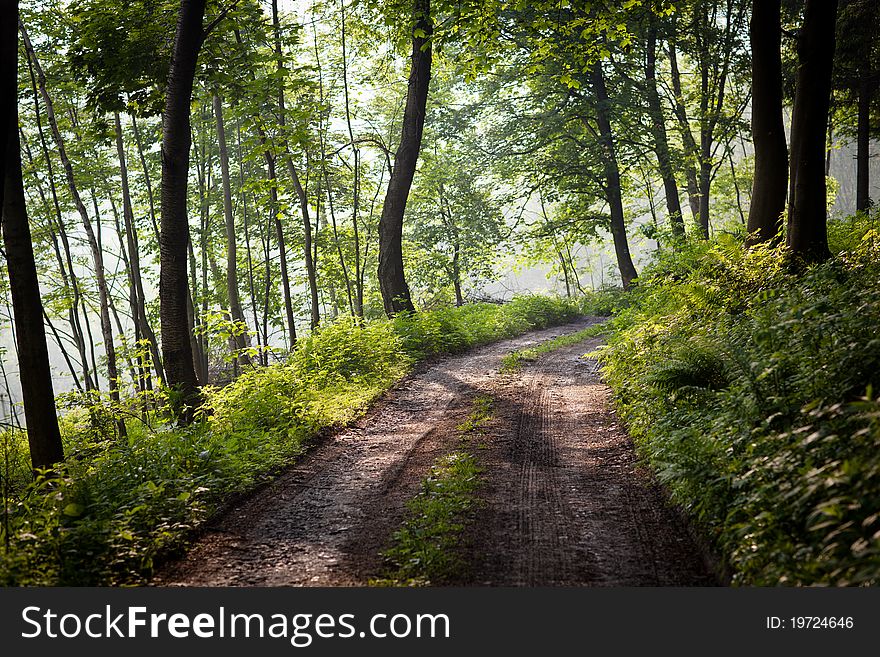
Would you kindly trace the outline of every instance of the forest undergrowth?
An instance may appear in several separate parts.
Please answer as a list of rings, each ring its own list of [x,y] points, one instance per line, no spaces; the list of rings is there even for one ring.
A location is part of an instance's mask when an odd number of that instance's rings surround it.
[[[880,583],[880,394],[880,238],[874,217],[860,216],[828,224],[833,259],[803,271],[795,271],[782,249],[763,247],[745,251],[740,237],[729,235],[664,249],[627,299],[628,303],[608,325],[608,343],[598,351],[605,380],[613,387],[617,406],[643,457],[670,492],[673,501],[687,511],[715,546],[734,585],[875,585]]]
[[[67,396],[62,428],[68,460],[58,472],[32,481],[25,434],[9,429],[2,434],[2,491],[4,499],[0,585],[116,585],[144,583],[160,561],[184,548],[188,538],[231,499],[268,481],[297,459],[321,433],[345,425],[364,413],[372,401],[397,382],[420,360],[453,353],[532,330],[563,323],[609,304],[601,294],[580,302],[538,295],[517,297],[505,304],[482,303],[401,315],[391,320],[358,321],[348,318],[329,323],[299,341],[287,361],[266,367],[246,368],[231,385],[204,388],[205,403],[192,426],[176,426],[168,420],[167,408],[140,414],[136,400],[119,406],[93,396]],[[117,420],[125,419],[127,439],[116,439]]]

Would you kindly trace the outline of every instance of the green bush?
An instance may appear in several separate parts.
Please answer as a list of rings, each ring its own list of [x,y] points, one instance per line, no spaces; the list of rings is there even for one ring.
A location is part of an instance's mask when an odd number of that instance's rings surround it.
[[[794,584],[880,584],[880,402],[875,395],[880,385],[880,285],[880,251],[876,234],[866,229],[856,247],[798,276],[790,273],[782,250],[762,249],[748,252],[731,239],[689,247],[688,258],[666,255],[641,278],[630,307],[611,320],[614,330],[600,356],[606,380],[612,385],[619,408],[642,453],[679,504],[687,509],[712,539],[733,574],[733,583],[761,585]]]
[[[403,376],[417,359],[460,350],[576,317],[577,309],[569,302],[549,297],[524,297],[503,305],[487,304],[434,310],[389,320],[359,321],[344,318],[325,325],[302,339],[287,362],[263,368],[245,368],[239,378],[226,386],[204,388],[205,404],[194,425],[184,428],[174,427],[155,409],[140,420],[131,408],[110,405],[103,396],[66,395],[61,425],[68,459],[55,476],[31,482],[26,437],[22,431],[3,431],[2,487],[6,501],[0,536],[6,548],[0,557],[0,585],[36,585],[132,584],[145,581],[158,560],[181,548],[191,533],[235,494],[249,491],[298,457],[318,432],[353,421],[373,400]],[[113,427],[121,412],[127,421],[128,435],[124,443],[113,438]]]

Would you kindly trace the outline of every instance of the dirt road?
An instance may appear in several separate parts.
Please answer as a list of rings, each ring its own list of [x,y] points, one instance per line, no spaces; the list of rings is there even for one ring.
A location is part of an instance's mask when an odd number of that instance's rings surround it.
[[[631,445],[609,409],[609,391],[598,379],[595,362],[579,358],[599,342],[594,340],[553,352],[515,374],[498,374],[503,356],[513,350],[581,329],[596,320],[587,319],[562,327],[534,332],[438,362],[407,378],[358,423],[323,443],[277,480],[215,522],[182,560],[167,565],[153,580],[158,585],[249,586],[360,585],[382,572],[381,551],[404,517],[404,503],[415,494],[431,463],[456,445],[456,427],[470,414],[473,397],[488,394],[496,400],[494,416],[478,456],[484,469],[483,501],[465,538],[467,578],[459,584],[498,585],[702,585],[715,583],[677,514],[669,509],[649,476],[637,468]]]

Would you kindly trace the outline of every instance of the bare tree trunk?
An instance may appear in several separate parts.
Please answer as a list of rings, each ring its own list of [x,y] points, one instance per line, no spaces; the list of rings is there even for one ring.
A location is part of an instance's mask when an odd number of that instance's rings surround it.
[[[125,236],[131,265],[129,273],[132,284],[132,290],[135,297],[134,320],[138,328],[138,332],[147,340],[154,368],[160,381],[164,381],[164,377],[157,339],[146,315],[145,296],[142,280],[139,248],[129,184],[128,171],[123,140],[120,115],[117,111],[114,116],[115,122],[117,156],[119,161],[123,202],[123,215],[125,226]]]
[[[307,194],[302,184],[290,152],[288,140],[283,139],[286,166],[299,202],[304,233],[304,258],[310,294],[311,328],[316,328],[320,321],[320,314],[316,271],[312,256],[312,226],[309,214],[309,207]],[[272,0],[272,8],[274,43],[278,77],[278,90],[279,122],[283,132],[285,124],[284,71],[280,32],[280,23],[278,11],[278,0]],[[296,340],[294,335],[291,344]]]
[[[652,14],[648,33],[647,46],[646,74],[648,106],[652,124],[652,131],[659,168],[664,185],[668,215],[672,230],[674,235],[684,236],[685,230],[678,187],[676,182],[670,154],[666,129],[660,98],[657,87],[656,72],[656,41],[657,37],[656,20]]]
[[[379,224],[379,254],[378,277],[385,310],[389,316],[406,311],[414,311],[409,288],[405,278],[402,250],[402,235],[404,214],[419,155],[425,118],[432,62],[431,37],[433,30],[433,22],[431,16],[430,0],[413,0],[413,28],[411,69],[402,124],[402,133]]]
[[[144,182],[146,190],[150,217],[157,243],[160,243],[160,232],[156,216],[153,191],[149,169],[146,159],[136,117],[132,116],[132,126],[139,158],[144,176]]]
[[[835,35],[837,0],[807,0],[803,25],[798,40],[798,64],[791,130],[791,163],[787,243],[795,257],[804,263],[826,260],[830,255],[827,239],[826,183],[824,170],[825,156],[825,135],[830,99],[832,66],[835,47]]]
[[[788,156],[784,129],[782,108],[781,29],[780,20],[781,0],[754,0],[750,29],[750,37],[752,52],[752,131],[755,154],[754,179],[747,228],[749,235],[746,242],[751,245],[778,241],[781,237],[782,215],[785,209],[788,178]]]
[[[213,100],[216,122],[222,186],[225,223],[227,242],[227,264],[226,283],[231,320],[242,325],[246,325],[239,294],[238,285],[237,260],[237,244],[232,204],[232,197],[229,168],[229,159],[226,140],[222,100],[219,95],[215,94]],[[244,334],[231,336],[230,341],[237,363],[248,365],[251,359],[242,351],[249,346],[249,340],[245,329]]]
[[[27,215],[22,177],[18,128],[17,94],[18,40],[16,31],[18,26],[18,0],[0,0],[4,18],[0,25],[0,131],[2,142],[0,173],[3,182],[0,203],[2,210],[2,230],[16,330],[16,340],[31,462],[34,469],[50,468],[64,459],[62,443],[57,419],[38,279]]]
[[[869,79],[867,70],[862,70],[859,88],[857,134],[857,179],[856,210],[861,211],[866,211],[871,207],[869,169],[870,145],[870,109],[872,85]],[[868,69],[869,65],[866,58],[863,69]]]
[[[698,152],[697,145],[690,127],[682,91],[681,76],[678,65],[677,52],[675,44],[669,43],[669,54],[672,84],[674,97],[673,102],[674,111],[682,138],[685,155],[685,162],[684,166],[688,193],[688,201],[693,219],[698,223],[700,214],[699,199],[699,190],[695,165],[698,159]]]
[[[362,280],[360,239],[358,221],[360,182],[360,151],[356,144],[354,134],[351,117],[348,78],[348,63],[346,37],[345,7],[344,0],[340,3],[341,21],[341,35],[344,97],[346,121],[354,159],[353,168],[353,190],[352,221],[355,258],[355,285],[354,314],[359,317],[363,317],[364,288]]]
[[[236,120],[236,138],[239,184],[241,200],[243,227],[245,242],[247,269],[248,292],[250,299],[250,304],[253,316],[254,326],[258,344],[262,344],[260,340],[254,274],[254,267],[250,241],[250,232],[247,195],[244,185],[245,178],[243,156],[241,145],[241,132],[240,121]]]
[[[605,183],[605,191],[611,214],[611,230],[619,269],[624,289],[629,288],[637,273],[629,249],[622,200],[620,173],[615,150],[613,133],[610,121],[608,96],[601,64],[597,61],[592,70],[593,88],[596,98],[597,121],[604,155]]]
[[[72,269],[72,262],[67,241],[66,231],[63,225],[63,219],[53,180],[51,162],[48,158],[48,151],[43,142],[43,152],[46,159],[50,190],[54,204],[54,216],[39,180],[37,182],[37,188],[51,228],[50,234],[66,297],[71,303],[68,309],[68,322],[70,326],[71,337],[79,355],[83,377],[82,385],[77,374],[72,375],[79,389],[91,390],[94,386],[90,374],[82,328],[79,318],[80,297],[77,278]],[[36,163],[22,131],[19,127],[20,140],[28,159],[30,166],[36,170]],[[38,129],[43,140],[41,123],[39,119],[39,106],[36,94],[34,95]],[[66,261],[59,244],[59,237],[65,247]],[[33,79],[34,89],[36,89],[36,83]]]
[[[258,115],[256,123],[261,149],[267,166],[268,180],[270,184],[270,208],[276,239],[278,243],[280,270],[282,282],[282,288],[287,324],[289,346],[292,351],[296,341],[296,331],[293,310],[285,240],[283,228],[279,215],[279,208],[277,182],[276,159],[271,149],[264,129],[261,124],[261,119]],[[236,39],[239,44],[243,43],[240,32],[236,29],[235,33]],[[250,71],[250,79],[255,79],[254,71]],[[268,298],[265,303],[268,305]]]
[[[47,119],[58,149],[58,153],[64,169],[69,190],[84,227],[92,255],[99,294],[100,320],[107,362],[108,383],[110,398],[115,404],[120,402],[117,365],[112,327],[109,308],[109,294],[104,265],[102,252],[90,218],[78,190],[75,180],[72,165],[67,155],[64,141],[56,121],[53,102],[47,91],[45,76],[33,48],[24,25],[20,23],[20,30],[27,54],[34,67],[40,92],[45,106]],[[118,436],[123,438],[126,434],[124,421],[120,418],[117,423]]]
[[[181,0],[166,93],[166,102],[163,117],[160,248],[160,314],[164,367],[168,385],[180,395],[176,412],[178,419],[186,424],[192,421],[194,410],[201,402],[193,360],[187,305],[190,294],[187,278],[187,247],[190,239],[187,211],[187,193],[189,154],[191,144],[190,109],[197,58],[204,38],[203,21],[206,0]]]

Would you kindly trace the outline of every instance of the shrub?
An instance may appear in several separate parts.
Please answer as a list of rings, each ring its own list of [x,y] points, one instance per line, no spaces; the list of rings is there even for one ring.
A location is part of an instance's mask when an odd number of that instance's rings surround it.
[[[612,320],[614,330],[600,356],[604,374],[641,453],[669,488],[674,500],[687,509],[715,543],[739,584],[880,584],[880,440],[877,390],[880,385],[880,340],[875,335],[880,316],[878,240],[868,229],[855,248],[798,276],[789,273],[782,252],[767,248],[748,252],[728,240],[692,247],[696,261],[678,263],[674,256],[661,258],[656,270],[645,272],[629,307]]]
[[[205,408],[191,427],[174,427],[156,409],[139,419],[128,408],[110,405],[103,396],[67,395],[61,426],[68,459],[55,475],[32,483],[24,432],[2,432],[4,509],[0,537],[7,547],[0,558],[0,585],[40,585],[128,584],[144,582],[158,560],[181,548],[191,532],[235,494],[253,489],[298,457],[318,432],[354,420],[373,400],[407,372],[414,360],[465,348],[573,318],[578,310],[569,302],[549,297],[518,298],[506,305],[489,304],[439,309],[389,320],[361,321],[339,319],[300,339],[288,362],[263,368],[246,368],[239,378],[225,386],[204,388]],[[113,439],[113,425],[120,416],[127,420],[128,435],[125,443]]]

